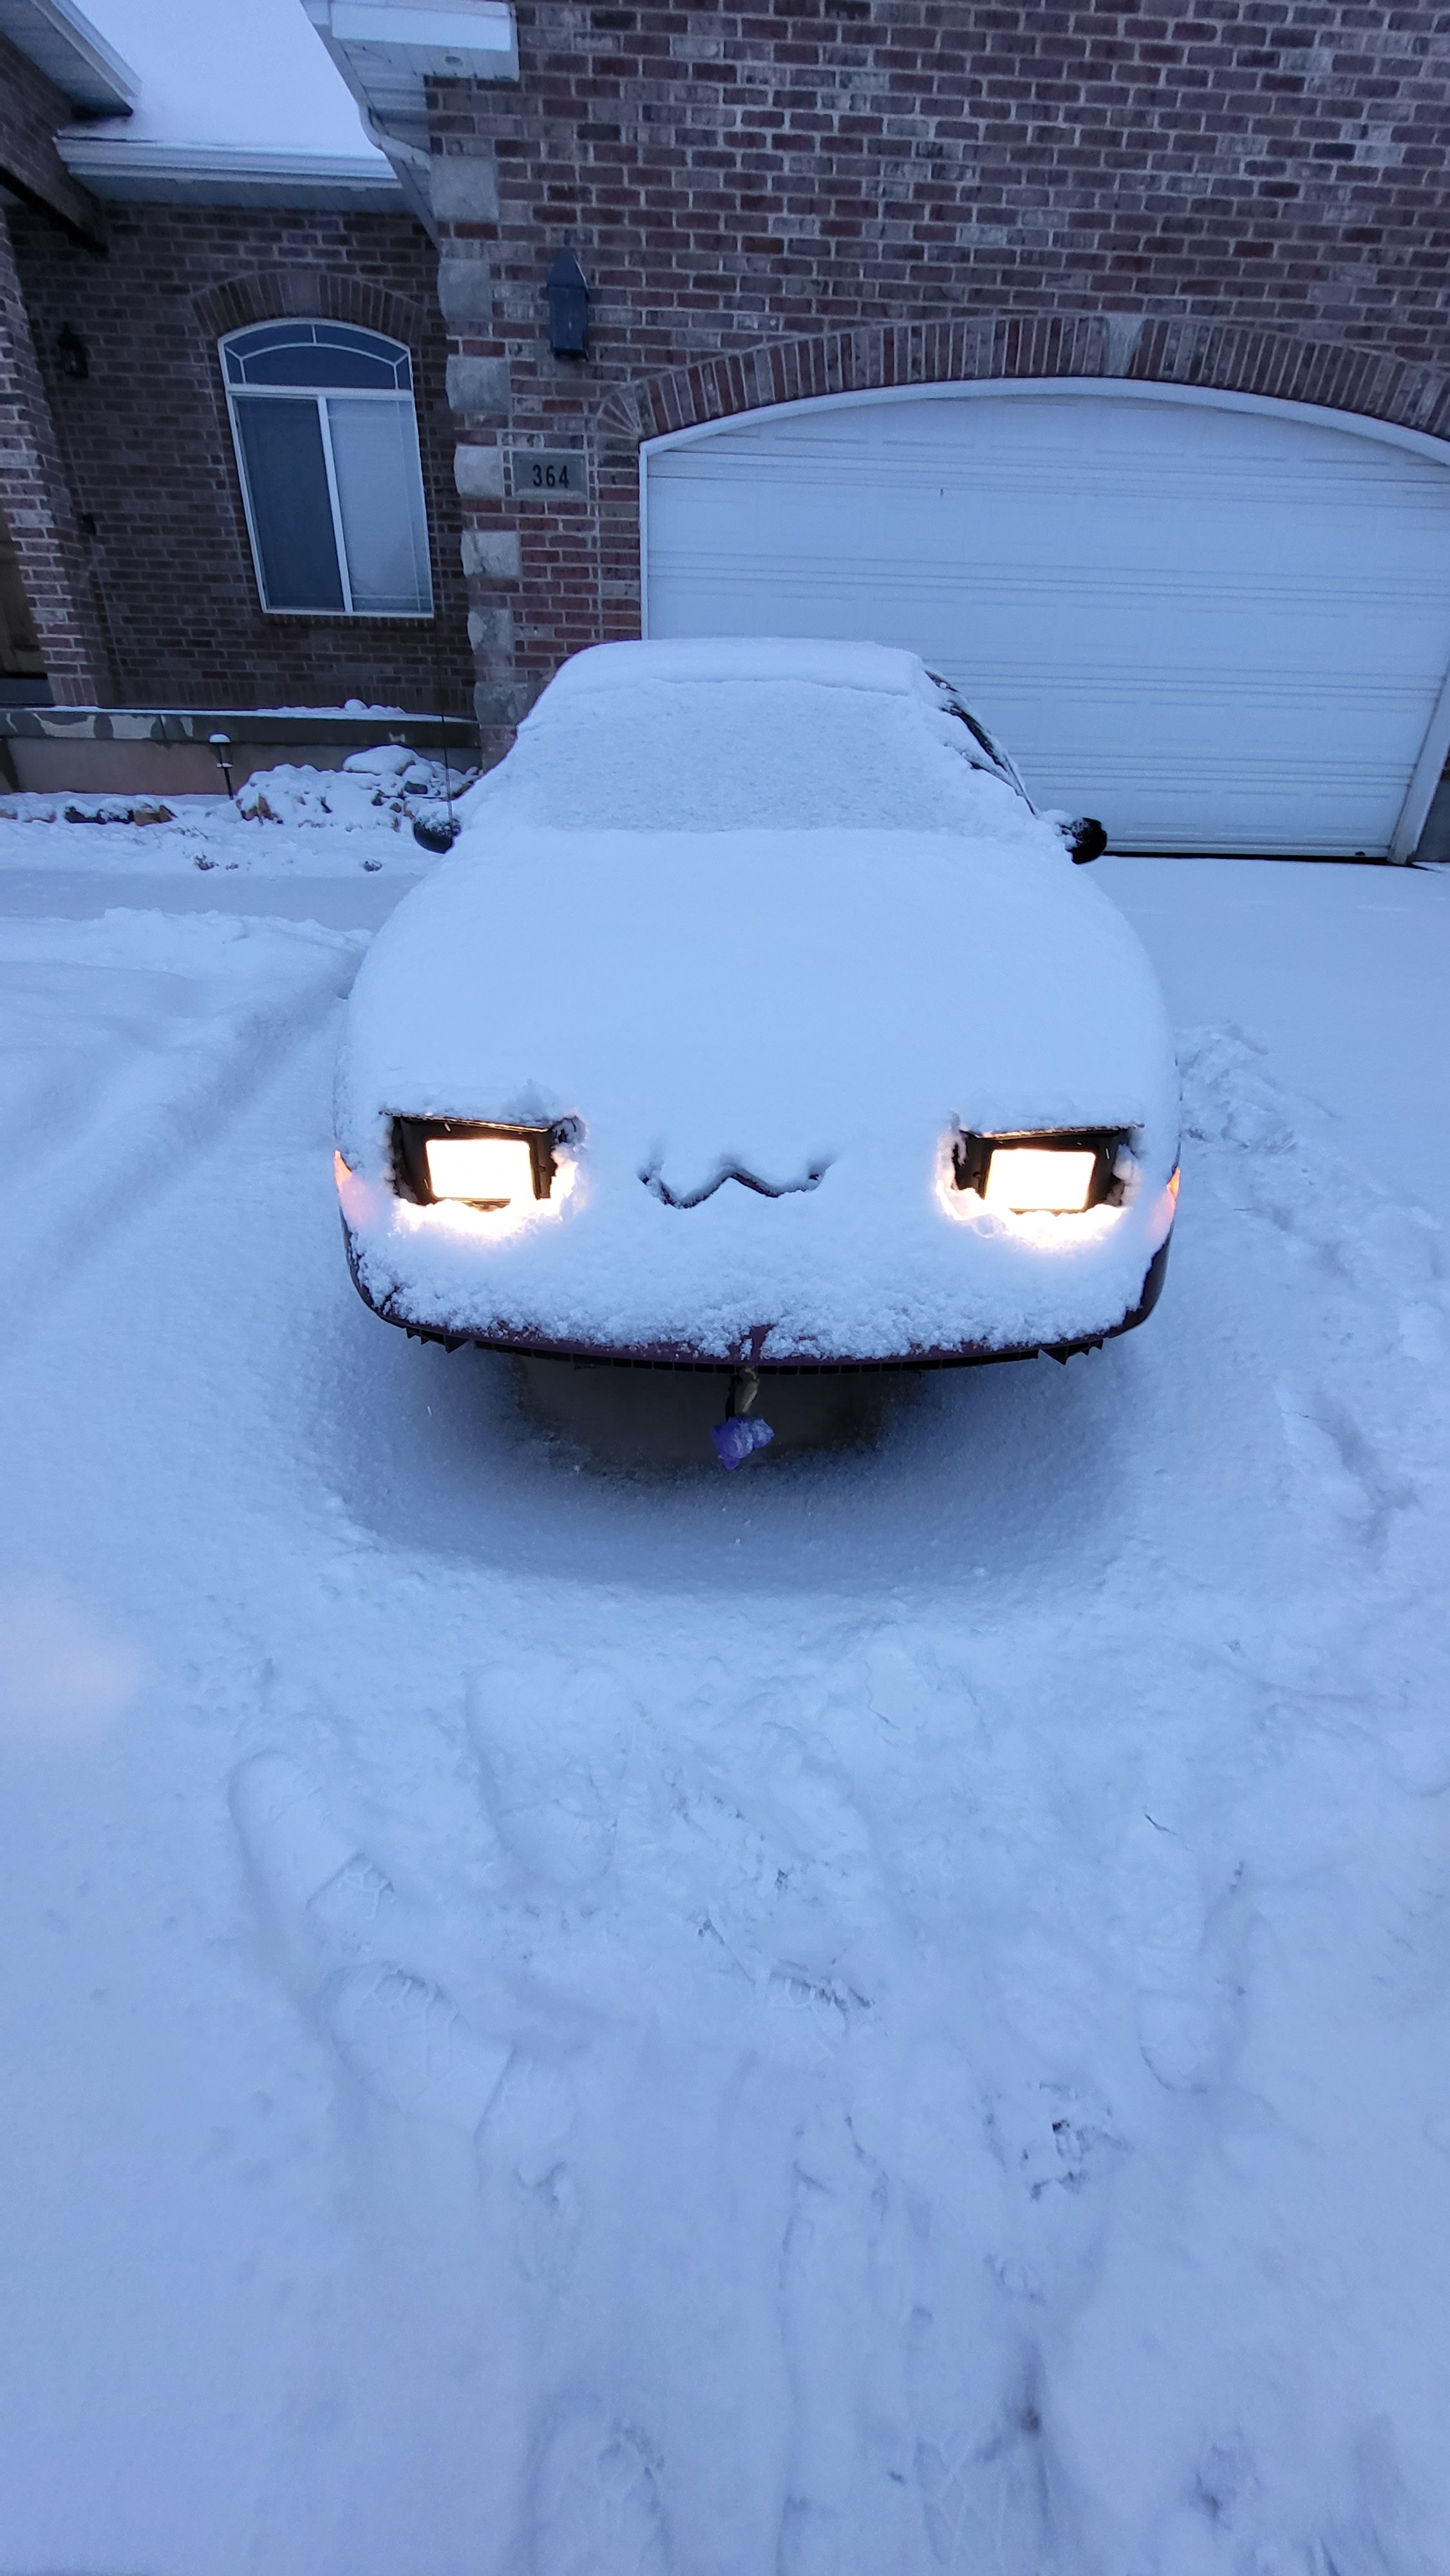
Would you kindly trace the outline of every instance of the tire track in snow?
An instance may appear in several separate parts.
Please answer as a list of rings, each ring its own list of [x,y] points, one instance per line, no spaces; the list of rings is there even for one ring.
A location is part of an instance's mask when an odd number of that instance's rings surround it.
[[[158,1015],[144,1050],[109,1075],[103,1094],[81,1116],[80,1127],[31,1159],[8,1194],[2,1264],[11,1327],[22,1324],[161,1193],[177,1186],[195,1157],[212,1150],[238,1112],[349,990],[364,943],[354,936],[298,925],[204,916],[182,918],[112,913],[99,922],[0,922],[0,978],[39,967],[68,969],[76,984],[75,1005],[84,1016],[86,968],[137,969],[154,981],[158,949],[179,993],[175,1006]]]

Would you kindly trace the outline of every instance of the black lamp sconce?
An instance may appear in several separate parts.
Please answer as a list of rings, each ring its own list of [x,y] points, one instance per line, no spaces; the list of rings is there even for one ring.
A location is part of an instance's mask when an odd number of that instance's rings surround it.
[[[58,364],[61,374],[71,380],[84,381],[89,375],[89,353],[85,342],[78,331],[67,323],[59,332],[56,343]]]
[[[550,344],[553,353],[560,356],[585,357],[588,353],[589,289],[580,265],[572,251],[562,251],[553,262],[545,282],[549,311]]]

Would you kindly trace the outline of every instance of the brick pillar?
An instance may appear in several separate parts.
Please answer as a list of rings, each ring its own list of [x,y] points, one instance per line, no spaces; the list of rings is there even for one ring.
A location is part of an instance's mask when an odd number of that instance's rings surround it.
[[[468,632],[475,665],[474,707],[486,766],[504,756],[531,694],[519,675],[516,652],[516,608],[520,579],[520,540],[507,486],[505,435],[511,416],[511,372],[505,345],[498,336],[492,249],[497,237],[498,199],[493,150],[475,145],[443,152],[431,165],[431,197],[440,246],[438,285],[440,307],[449,335],[446,389],[459,429],[454,478],[463,504],[462,564],[469,599]]]
[[[109,659],[46,395],[40,376],[8,226],[0,215],[0,494],[55,701],[64,704],[102,703],[112,692]]]

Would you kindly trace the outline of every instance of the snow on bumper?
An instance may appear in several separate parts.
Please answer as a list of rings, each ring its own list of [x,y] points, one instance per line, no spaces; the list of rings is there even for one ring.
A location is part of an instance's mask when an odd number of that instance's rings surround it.
[[[539,1352],[674,1362],[798,1367],[989,1358],[1096,1341],[1142,1320],[1157,1300],[1176,1204],[1165,1175],[1139,1171],[1122,1206],[1101,1206],[1076,1216],[996,1216],[941,1170],[934,1186],[888,1194],[841,1160],[815,1189],[769,1198],[728,1181],[701,1206],[668,1207],[631,1177],[603,1186],[584,1169],[567,1170],[563,1188],[521,1214],[409,1203],[385,1181],[337,1168],[351,1272],[365,1301],[387,1320],[435,1336]]]

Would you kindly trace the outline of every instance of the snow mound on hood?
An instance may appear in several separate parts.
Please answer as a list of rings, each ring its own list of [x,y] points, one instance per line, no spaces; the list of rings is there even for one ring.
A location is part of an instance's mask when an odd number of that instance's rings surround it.
[[[1161,1202],[1178,1139],[1172,1046],[1152,972],[1131,929],[1010,791],[983,778],[1045,848],[884,833],[514,834],[490,852],[477,830],[387,921],[358,976],[339,1070],[337,1143],[368,1197],[351,1218],[372,1291],[451,1329],[536,1328],[557,1339],[728,1350],[770,1318],[770,1356],[827,1349],[868,1354],[1061,1338],[1110,1325],[1133,1306],[1167,1221]],[[573,1184],[538,1223],[517,1232],[396,1204],[388,1184],[394,1114],[581,1122]],[[1140,1175],[1132,1203],[1043,1241],[940,1187],[945,1137],[959,1124],[991,1132],[1097,1124],[1139,1131]],[[724,1178],[734,1170],[779,1196]]]

